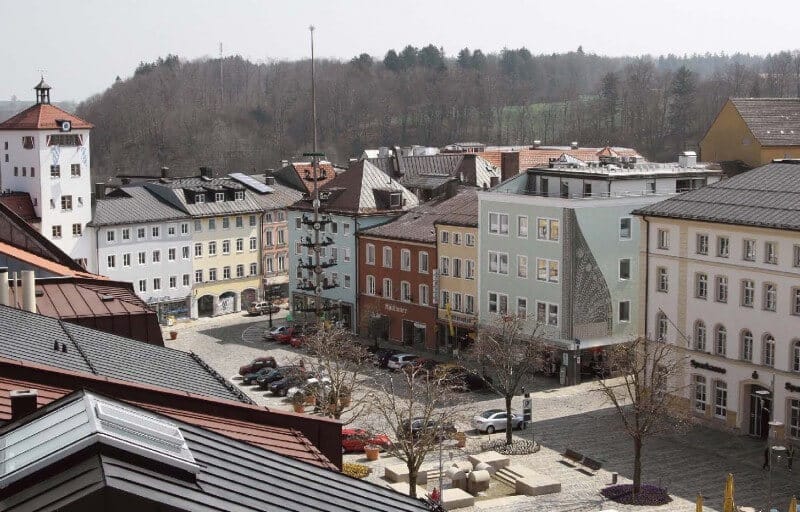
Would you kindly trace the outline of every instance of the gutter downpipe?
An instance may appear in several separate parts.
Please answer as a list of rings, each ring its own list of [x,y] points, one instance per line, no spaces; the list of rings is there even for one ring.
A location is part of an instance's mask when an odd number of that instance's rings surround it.
[[[646,228],[645,249],[645,272],[644,283],[645,287],[644,300],[644,313],[645,315],[643,327],[644,333],[644,337],[648,338],[648,332],[649,306],[648,298],[649,288],[649,238],[650,230],[649,222],[646,216],[642,215],[642,220],[645,224]]]

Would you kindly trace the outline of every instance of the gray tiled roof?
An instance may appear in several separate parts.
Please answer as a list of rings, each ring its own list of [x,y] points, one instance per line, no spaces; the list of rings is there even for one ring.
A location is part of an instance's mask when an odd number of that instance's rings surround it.
[[[95,226],[114,225],[171,220],[189,218],[188,214],[160,199],[151,193],[143,186],[127,186],[111,192],[109,196],[96,202],[96,208],[91,224]]]
[[[0,357],[42,364],[79,372],[86,372],[102,376],[219,398],[252,403],[249,399],[193,354],[150,344],[92,329],[10,307],[0,305]],[[56,342],[60,350],[53,349]],[[61,350],[62,345],[66,347],[66,352]]]
[[[767,146],[800,145],[800,98],[731,98],[730,100],[739,112],[748,127],[760,144]]]
[[[771,163],[728,179],[707,186],[651,205],[633,212],[640,215],[686,219],[729,224],[737,224],[800,231],[800,164]]]
[[[263,210],[283,209],[294,203],[302,198],[302,192],[282,184],[277,181],[270,185],[274,192],[261,194],[254,191],[248,190],[248,193],[251,194]],[[253,178],[261,183],[265,182],[264,175],[252,175]]]
[[[200,177],[173,178],[166,183],[149,183],[144,186],[155,195],[179,209],[183,209],[193,216],[205,216],[226,215],[257,212],[262,209],[254,197],[255,193],[251,190],[246,190],[244,200],[230,201],[209,201],[202,203],[188,203],[184,189],[223,190],[229,189],[234,190],[245,190],[245,186],[229,177],[213,178],[208,180]]]

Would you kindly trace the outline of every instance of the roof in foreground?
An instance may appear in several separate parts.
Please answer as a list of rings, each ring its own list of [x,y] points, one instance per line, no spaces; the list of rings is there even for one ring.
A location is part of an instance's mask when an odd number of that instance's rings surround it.
[[[192,393],[251,403],[250,399],[194,354],[154,345],[92,329],[45,316],[6,306],[0,306],[0,357],[27,361],[65,369],[169,388]]]
[[[637,210],[633,213],[641,215],[672,218],[800,231],[800,163],[771,163],[736,176]]]
[[[766,146],[800,145],[800,98],[731,98],[730,100],[739,112],[742,118],[759,143]]]
[[[159,505],[175,509],[199,511],[243,510],[309,511],[419,511],[428,509],[423,502],[382,487],[259,448],[208,430],[94,393],[79,391],[0,429],[0,438],[9,448],[9,464],[0,470],[0,481],[9,496],[4,502],[13,510],[24,510],[34,500],[41,504],[56,505],[68,488],[73,503],[114,502],[126,496],[131,503],[146,502],[154,509]],[[40,443],[36,450],[29,450],[33,432]],[[60,468],[57,476],[51,475],[54,467]]]

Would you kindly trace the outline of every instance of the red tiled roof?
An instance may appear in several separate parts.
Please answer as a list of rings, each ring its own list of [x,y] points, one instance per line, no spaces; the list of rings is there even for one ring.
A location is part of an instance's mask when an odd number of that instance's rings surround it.
[[[38,392],[37,407],[41,407],[78,389],[91,389],[97,392],[218,433],[239,440],[244,441],[268,450],[325,468],[337,470],[336,466],[317,449],[302,432],[295,428],[270,425],[269,415],[293,416],[307,420],[311,418],[280,411],[272,411],[258,406],[197,395],[148,385],[129,382],[37,364],[0,358],[0,422],[11,420],[10,390],[34,389]],[[312,420],[328,423],[332,421],[324,418],[315,418]]]
[[[28,193],[20,192],[9,192],[11,193],[0,194],[0,202],[28,223],[38,223],[40,220],[36,214],[30,195]]]
[[[8,119],[0,124],[0,130],[55,130],[60,128],[56,121],[62,121],[67,120],[71,122],[73,129],[90,129],[94,127],[92,124],[57,107],[50,104],[39,103]]]
[[[289,166],[293,168],[301,182],[305,185],[307,192],[311,193],[313,190],[313,167],[311,163],[301,163],[295,162]],[[332,164],[328,162],[320,162],[319,167],[320,171],[321,171],[317,177],[317,187],[320,188],[336,177],[336,173]]]

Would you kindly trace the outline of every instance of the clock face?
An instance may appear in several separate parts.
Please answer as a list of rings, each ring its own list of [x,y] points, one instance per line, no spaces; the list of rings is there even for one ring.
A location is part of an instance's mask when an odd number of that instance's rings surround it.
[[[62,132],[69,132],[71,129],[71,122],[69,121],[64,121],[61,123],[61,127],[60,127]]]

